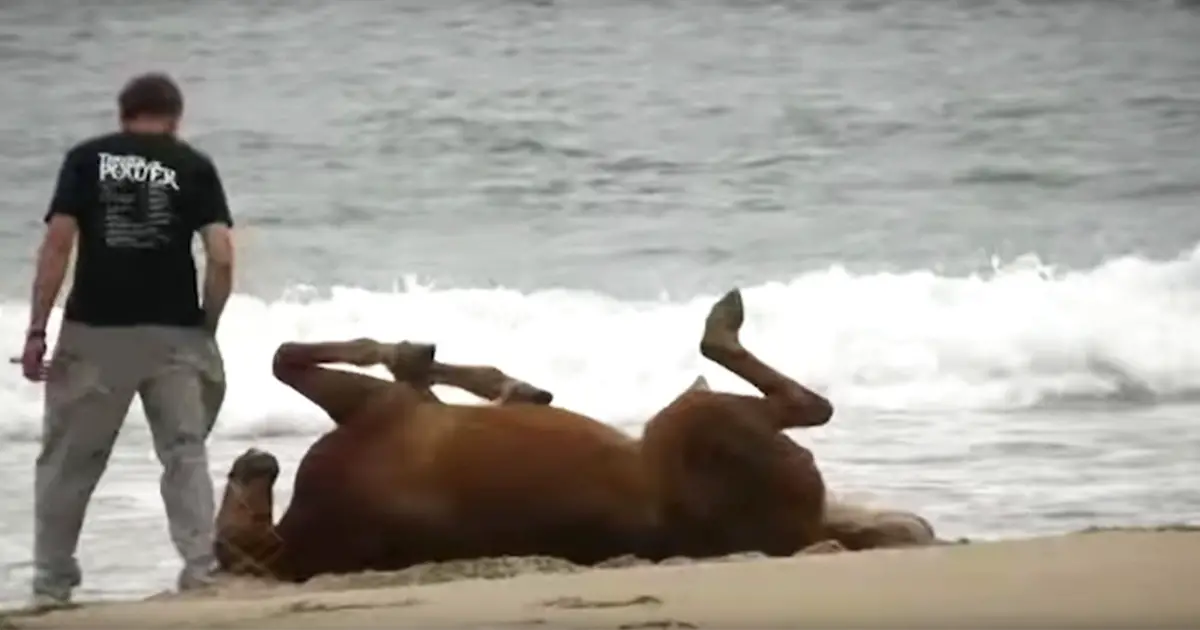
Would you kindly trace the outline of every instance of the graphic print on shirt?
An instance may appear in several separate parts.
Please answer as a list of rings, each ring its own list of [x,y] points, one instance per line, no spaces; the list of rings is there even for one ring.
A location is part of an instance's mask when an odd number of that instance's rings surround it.
[[[171,240],[171,225],[176,219],[172,191],[180,191],[176,171],[155,160],[149,160],[139,155],[115,155],[101,152],[99,156],[98,186],[100,203],[104,211],[103,230],[106,246],[117,249],[155,249],[168,245]]]

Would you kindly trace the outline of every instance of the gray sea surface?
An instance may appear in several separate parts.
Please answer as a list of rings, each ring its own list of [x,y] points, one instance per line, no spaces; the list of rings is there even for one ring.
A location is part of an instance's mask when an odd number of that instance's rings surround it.
[[[830,427],[795,435],[813,446],[837,492],[923,513],[948,536],[1021,536],[1097,525],[1200,521],[1200,12],[1175,2],[1148,0],[745,1],[511,0],[288,2],[99,0],[71,7],[33,0],[0,3],[0,179],[0,332],[16,353],[27,316],[33,254],[58,163],[71,144],[115,125],[115,92],[131,74],[160,68],[178,77],[188,97],[184,135],[218,163],[235,213],[240,248],[238,288],[220,335],[231,379],[230,398],[212,444],[213,474],[221,481],[231,460],[251,443],[273,449],[285,462],[278,501],[285,505],[297,459],[328,421],[269,376],[269,354],[281,340],[370,337],[436,339],[449,359],[493,363],[555,391],[561,403],[631,430],[701,372],[722,388],[749,389],[695,356],[696,329],[711,298],[733,285],[746,288],[747,339],[764,357],[829,394],[839,409]],[[134,412],[91,507],[79,552],[86,576],[81,597],[134,597],[167,588],[177,568],[157,491],[158,469],[139,408]],[[0,603],[24,598],[30,574],[32,464],[37,451],[41,394],[13,370],[0,376]]]

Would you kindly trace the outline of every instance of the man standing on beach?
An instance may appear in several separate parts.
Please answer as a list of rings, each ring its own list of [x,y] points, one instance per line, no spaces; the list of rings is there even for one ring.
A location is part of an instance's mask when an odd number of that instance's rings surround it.
[[[213,563],[214,493],[205,444],[224,396],[224,374],[214,332],[231,291],[233,270],[232,221],[221,181],[212,160],[175,137],[183,110],[183,96],[171,77],[148,73],[131,79],[119,94],[120,131],[83,141],[65,155],[45,220],[47,227],[38,255],[29,323],[21,362],[26,379],[46,383],[42,444],[35,471],[34,603],[38,608],[66,604],[82,579],[75,553],[86,509],[135,394],[141,399],[163,471],[160,487],[173,542],[185,565],[177,580],[180,590],[208,584]],[[50,362],[44,364],[47,325],[77,239],[79,251],[59,337]],[[201,307],[191,240],[199,232],[207,257]]]

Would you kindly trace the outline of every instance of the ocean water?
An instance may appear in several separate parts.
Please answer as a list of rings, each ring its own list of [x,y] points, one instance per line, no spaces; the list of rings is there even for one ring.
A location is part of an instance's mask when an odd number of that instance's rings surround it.
[[[637,433],[641,422],[699,374],[734,392],[750,388],[697,356],[699,325],[712,300],[731,286],[743,287],[748,314],[744,340],[766,359],[829,395],[838,408],[831,425],[793,436],[813,447],[837,493],[921,512],[946,536],[1020,536],[1105,525],[1200,521],[1200,15],[1179,3],[1152,0],[751,2],[426,0],[386,3],[91,2],[67,13],[35,0],[9,0],[0,6],[0,152],[5,193],[0,210],[0,336],[18,353],[39,226],[59,157],[72,142],[113,126],[115,90],[132,73],[163,68],[180,78],[188,98],[186,137],[217,159],[233,204],[241,247],[238,287],[219,335],[230,378],[229,398],[212,442],[212,472],[221,480],[234,456],[254,444],[282,457],[281,506],[300,454],[330,423],[307,401],[271,379],[268,359],[280,341],[365,337],[437,341],[443,359],[495,365],[556,392],[557,402]],[[81,597],[135,597],[167,588],[177,568],[157,491],[158,468],[137,405],[88,514],[79,554],[86,574]],[[23,599],[30,573],[32,467],[39,433],[40,393],[13,369],[0,374],[0,603]]]

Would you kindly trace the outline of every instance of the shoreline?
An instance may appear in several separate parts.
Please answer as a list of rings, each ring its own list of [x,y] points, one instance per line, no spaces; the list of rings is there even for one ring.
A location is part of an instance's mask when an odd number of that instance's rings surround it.
[[[513,558],[419,566],[401,572],[321,577],[302,585],[267,585],[230,581],[205,594],[157,595],[142,601],[89,603],[73,609],[43,613],[0,612],[0,629],[37,628],[156,628],[173,627],[246,628],[407,627],[438,628],[525,627],[664,628],[784,627],[814,624],[835,627],[950,625],[1022,627],[1088,624],[1107,627],[1190,626],[1200,621],[1200,601],[1194,586],[1200,583],[1200,526],[1164,526],[1159,528],[1098,530],[1036,538],[766,559],[754,553],[722,559],[630,566],[634,561],[613,561],[608,568],[584,568],[547,558]]]

